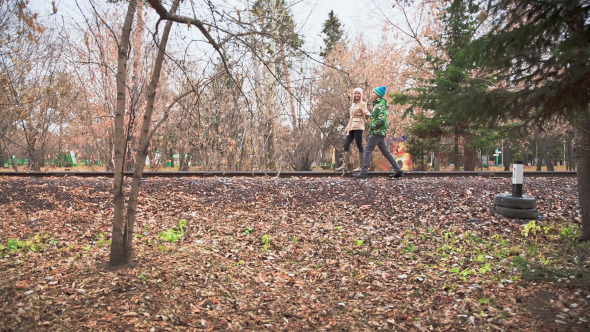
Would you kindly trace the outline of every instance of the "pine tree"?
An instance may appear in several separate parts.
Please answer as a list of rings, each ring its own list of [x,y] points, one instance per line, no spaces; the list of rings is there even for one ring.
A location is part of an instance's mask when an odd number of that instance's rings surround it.
[[[484,89],[491,83],[476,77],[473,56],[465,52],[466,48],[473,39],[479,27],[478,19],[479,7],[473,0],[453,0],[442,15],[443,31],[432,41],[441,55],[426,55],[425,64],[433,74],[433,79],[422,80],[422,86],[415,88],[412,94],[397,94],[394,98],[395,103],[410,105],[405,114],[411,114],[421,110],[434,112],[434,119],[426,121],[424,117],[416,118],[431,128],[433,124],[441,125],[440,132],[452,134],[455,138],[454,155],[455,168],[459,169],[460,164],[459,141],[464,140],[464,170],[474,170],[477,163],[477,158],[474,144],[478,130],[477,125],[466,120],[462,113],[471,110],[471,103],[465,96],[474,95],[476,91]]]
[[[490,32],[477,39],[469,48],[469,53],[479,56],[475,59],[485,72],[502,82],[491,89],[487,89],[469,98],[462,98],[472,103],[472,112],[461,114],[467,118],[474,120],[495,121],[511,118],[518,118],[542,124],[557,117],[565,117],[576,129],[575,144],[580,206],[582,218],[583,230],[582,240],[590,241],[590,60],[590,5],[587,0],[556,0],[534,1],[512,0],[490,1],[489,17],[492,24]]]
[[[261,32],[265,33],[272,39],[281,41],[290,49],[297,49],[303,45],[303,41],[299,35],[295,32],[295,23],[291,12],[288,5],[285,0],[256,0],[252,6],[252,10],[257,19]],[[277,50],[268,49],[268,53],[276,52]]]
[[[321,54],[324,58],[332,51],[336,44],[340,42],[344,36],[344,32],[342,29],[342,25],[338,17],[334,13],[332,9],[328,14],[328,18],[323,24],[322,33],[327,36],[323,39],[325,46]]]

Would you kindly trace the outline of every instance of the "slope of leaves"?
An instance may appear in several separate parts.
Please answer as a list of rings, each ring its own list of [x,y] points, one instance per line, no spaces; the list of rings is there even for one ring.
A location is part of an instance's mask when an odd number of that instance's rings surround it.
[[[403,179],[399,181],[383,179],[360,181],[343,178],[322,179],[224,178],[144,179],[134,243],[136,265],[132,268],[112,271],[103,267],[108,258],[112,211],[110,179],[63,178],[31,179],[0,178],[0,325],[3,330],[270,330],[534,330],[588,330],[590,296],[589,247],[576,241],[579,220],[576,179],[526,179],[525,192],[536,197],[542,217],[532,222],[509,220],[493,212],[494,195],[510,190],[510,179],[480,178]],[[175,242],[166,242],[161,234],[174,234]]]

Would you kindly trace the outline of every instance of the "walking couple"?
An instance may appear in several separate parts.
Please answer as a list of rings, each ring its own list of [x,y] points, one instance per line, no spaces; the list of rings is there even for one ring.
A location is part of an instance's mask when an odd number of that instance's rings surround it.
[[[350,118],[346,130],[347,134],[344,144],[344,161],[341,167],[335,170],[345,170],[350,161],[350,146],[354,138],[359,152],[360,166],[352,171],[355,172],[360,172],[352,176],[362,179],[367,178],[367,174],[371,159],[373,150],[377,146],[396,171],[389,176],[396,178],[403,176],[403,172],[385,143],[385,139],[389,125],[388,121],[387,112],[388,105],[384,98],[386,91],[386,86],[373,88],[371,95],[373,108],[371,113],[367,110],[367,104],[363,101],[362,96],[363,91],[360,87],[353,90],[353,102],[349,110]],[[365,125],[365,121],[369,121],[369,135],[366,147],[363,150],[362,138]]]

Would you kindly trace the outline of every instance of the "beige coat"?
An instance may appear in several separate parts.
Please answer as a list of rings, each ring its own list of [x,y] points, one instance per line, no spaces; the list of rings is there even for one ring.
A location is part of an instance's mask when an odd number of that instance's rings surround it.
[[[367,108],[367,104],[362,100],[357,103],[352,104],[349,110],[350,118],[345,130],[346,135],[349,131],[354,130],[365,130],[365,123],[369,118],[370,116]]]

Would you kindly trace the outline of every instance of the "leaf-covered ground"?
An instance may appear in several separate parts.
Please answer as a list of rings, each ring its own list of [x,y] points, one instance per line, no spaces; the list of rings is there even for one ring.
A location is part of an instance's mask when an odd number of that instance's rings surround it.
[[[525,178],[524,192],[535,196],[542,217],[533,222],[509,220],[494,213],[493,204],[495,194],[510,191],[511,179],[497,178],[385,179],[356,180],[345,178],[318,179],[221,178],[144,179],[135,237],[135,267],[113,271],[106,269],[112,218],[112,179],[60,178],[25,179],[0,177],[0,330],[30,331],[129,330],[149,331],[172,330],[395,330],[425,331],[464,330],[514,331],[588,330],[590,317],[589,246],[578,242],[579,220],[576,179]]]

